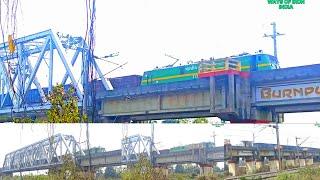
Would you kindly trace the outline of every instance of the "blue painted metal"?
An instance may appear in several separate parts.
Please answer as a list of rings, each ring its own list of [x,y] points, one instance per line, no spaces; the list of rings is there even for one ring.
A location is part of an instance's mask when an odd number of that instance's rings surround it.
[[[261,150],[261,149],[268,150],[275,150],[277,146],[277,144],[258,143],[254,143],[253,146],[254,147]],[[299,151],[303,151],[305,149],[309,152],[315,153],[316,152],[320,154],[320,150],[319,148],[307,147],[298,147],[298,148]],[[291,151],[296,152],[297,150],[297,146],[285,145],[281,145],[282,149],[282,151]]]
[[[285,87],[289,85],[295,85],[299,86],[306,83],[319,84],[320,80],[320,72],[319,74],[320,64],[305,66],[265,71],[259,71],[251,73],[247,83],[237,77],[232,80],[228,79],[224,80],[226,85],[234,83],[226,83],[235,81],[236,85],[235,87],[231,87],[235,91],[229,91],[230,87],[222,87],[225,86],[220,83],[221,92],[232,93],[226,97],[235,96],[234,100],[227,100],[227,104],[235,103],[234,109],[230,108],[225,111],[225,116],[220,117],[222,118],[234,122],[253,122],[256,120],[260,120],[265,123],[269,121],[274,121],[280,118],[276,113],[297,112],[320,111],[320,97],[316,96],[305,99],[286,99],[274,101],[257,101],[258,97],[257,89],[268,87]],[[210,86],[209,79],[199,79],[199,80],[176,82],[172,83],[143,86],[133,86],[116,88],[115,90],[106,92],[98,92],[97,97],[101,102],[105,101],[117,99],[119,103],[126,99],[138,99],[143,97],[147,100],[158,97],[164,97],[168,94],[176,93],[183,94],[187,91],[201,92],[205,91],[209,92]],[[135,114],[130,115],[130,114],[120,111],[124,114],[110,113],[108,110],[105,115],[106,119],[110,118],[114,120],[115,116],[121,122],[121,118],[132,119],[138,119],[140,120],[154,118],[161,119],[161,117],[166,118],[166,115],[170,113],[172,114],[171,118],[185,117],[188,115],[183,114],[182,109],[178,109],[182,112],[176,112],[175,109],[165,111],[167,112],[158,111]],[[193,117],[198,117],[200,113],[207,116],[222,116],[224,112],[214,111],[211,113],[205,113],[198,108],[199,114],[195,108],[188,116]],[[248,101],[248,106],[242,104],[241,101]],[[126,84],[125,80],[116,83]],[[248,90],[243,89],[248,87]]]
[[[73,37],[68,35],[67,38],[63,38],[59,39],[51,30],[47,30],[17,39],[14,42],[17,48],[17,50],[11,54],[8,51],[8,44],[7,42],[0,44],[0,114],[6,114],[14,111],[19,112],[32,109],[46,109],[49,105],[45,97],[52,90],[53,84],[53,79],[58,68],[63,68],[66,72],[61,82],[64,85],[70,77],[71,83],[75,90],[79,101],[81,101],[83,96],[83,84],[78,82],[77,79],[83,79],[83,78],[87,72],[81,73],[80,77],[76,77],[71,68],[77,60],[80,53],[82,53],[81,60],[83,62],[87,62],[87,57],[82,54],[87,54],[87,46],[83,38],[79,37]],[[48,68],[48,76],[46,81],[48,84],[48,88],[42,88],[41,84],[45,82],[40,82],[37,77],[41,65],[45,59],[49,59]],[[75,52],[71,61],[71,65],[64,52],[65,49],[70,49]],[[112,89],[111,84],[102,77],[106,89]],[[54,67],[55,61],[61,61],[64,67]],[[101,71],[97,65],[95,67],[101,74]],[[33,84],[37,88],[31,90]],[[36,59],[31,57],[31,55],[36,56]],[[57,56],[53,55],[56,50]],[[49,52],[49,57],[47,56],[47,52]]]
[[[50,52],[49,63],[49,67],[48,67],[50,72],[49,73],[48,85],[49,91],[50,92],[52,91],[53,75],[53,71],[50,71],[50,69],[53,69],[53,51],[54,49],[53,44],[54,43],[50,42]],[[52,41],[51,39],[50,41]]]
[[[69,76],[75,89],[78,96],[79,100],[82,100],[82,94],[77,82],[73,74],[72,73],[72,72],[68,63],[64,54],[60,48],[62,46],[56,46],[57,50],[58,53],[67,72],[68,75],[69,73]],[[51,37],[51,40],[56,44],[61,43],[57,41],[56,38]],[[85,58],[84,61],[87,61]],[[54,35],[53,33],[52,35]],[[85,71],[84,73],[86,73]]]
[[[194,80],[163,84],[157,84],[146,86],[127,87],[125,88],[116,89],[113,91],[98,93],[97,94],[97,99],[114,98],[119,98],[129,96],[136,96],[150,94],[164,93],[189,90],[195,89],[193,90],[200,89],[204,89],[209,88],[209,80],[207,79],[196,79],[198,80]]]
[[[320,64],[312,64],[314,65],[299,66],[297,67],[283,68],[270,71],[260,71],[252,72],[250,76],[251,83],[256,84],[261,84],[273,82],[271,83],[277,83],[278,81],[295,80],[315,79],[320,77],[320,73],[319,68],[320,70]]]

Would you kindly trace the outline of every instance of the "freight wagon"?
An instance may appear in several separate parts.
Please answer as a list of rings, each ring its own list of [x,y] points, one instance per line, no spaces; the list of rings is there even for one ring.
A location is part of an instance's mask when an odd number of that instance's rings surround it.
[[[201,142],[203,143],[192,144],[183,146],[179,146],[171,148],[169,150],[170,153],[178,152],[182,152],[187,151],[194,149],[205,149],[210,150],[214,148],[214,143],[210,142]]]

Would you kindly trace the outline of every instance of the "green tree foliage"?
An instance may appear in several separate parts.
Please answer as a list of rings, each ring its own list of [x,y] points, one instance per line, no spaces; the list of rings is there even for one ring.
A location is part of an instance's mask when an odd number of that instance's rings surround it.
[[[190,122],[188,119],[178,119],[178,123],[182,124],[186,124]]]
[[[214,172],[219,172],[223,173],[224,171],[225,170],[218,167],[219,166],[214,166],[213,169]]]
[[[192,176],[193,177],[194,177],[200,173],[200,170],[198,166],[193,165],[189,164],[185,165],[177,164],[175,168],[175,173],[179,173],[188,174]]]
[[[277,176],[277,180],[319,180],[320,178],[320,168],[315,168],[307,167],[309,168],[304,168],[299,170],[298,173],[294,174],[282,173]]]
[[[183,165],[179,164],[177,164],[175,168],[175,173],[185,173],[185,169],[184,169]]]
[[[74,94],[75,92],[73,88],[69,88],[69,90],[65,92],[63,85],[58,85],[54,87],[52,92],[47,96],[47,98],[51,104],[51,108],[47,111],[48,121],[51,123],[78,123],[80,120],[80,113],[78,107],[78,102],[77,98]]]
[[[199,117],[201,118],[197,118],[192,122],[196,124],[204,123],[208,123],[208,119],[203,117]]]
[[[165,120],[161,123],[175,123],[186,124],[190,123],[199,124],[203,123],[201,124],[207,123],[209,122],[207,118],[203,117],[199,117],[201,118],[189,119],[171,119]]]
[[[74,162],[71,156],[68,155],[63,158],[63,162],[64,162],[61,168],[49,171],[48,176],[49,179],[66,180],[93,180],[94,178],[94,174],[88,171],[82,171]]]
[[[13,121],[15,123],[33,123],[33,120],[32,119],[28,117],[23,117],[25,118],[14,118]]]
[[[154,168],[152,166],[149,160],[144,157],[140,157],[139,161],[136,164],[129,168],[121,174],[121,179],[126,180],[166,180],[167,178],[161,171]]]
[[[106,179],[111,178],[119,178],[120,176],[115,170],[112,166],[107,166],[109,167],[106,167],[104,174],[104,176]]]
[[[200,180],[221,180],[224,178],[217,176],[219,175],[213,174],[212,173],[206,176],[199,176],[195,179]]]

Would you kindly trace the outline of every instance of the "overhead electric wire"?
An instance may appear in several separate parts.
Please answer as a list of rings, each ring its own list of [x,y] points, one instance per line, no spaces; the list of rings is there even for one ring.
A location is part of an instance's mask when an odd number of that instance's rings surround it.
[[[87,91],[89,90],[88,86],[89,78],[93,79],[93,62],[95,39],[95,31],[94,33],[95,25],[95,17],[96,19],[95,12],[95,0],[86,0],[86,4],[87,22],[86,32],[85,41],[88,41],[88,48],[89,58],[87,64],[88,62],[88,69],[85,70],[90,74],[84,76],[88,79],[85,80],[86,82],[84,89],[85,89],[85,93],[84,96],[87,96],[89,92]],[[89,158],[89,171],[91,171],[91,154],[90,150],[89,131],[89,118],[86,123],[87,147]],[[88,98],[84,98],[83,103],[84,107],[83,110],[86,111],[82,113],[87,113],[88,111],[84,108],[88,108],[89,102]],[[92,89],[93,87],[91,89],[91,95],[95,95],[93,93],[94,89]],[[93,100],[92,104],[95,104],[94,99]],[[95,112],[94,111],[93,109],[91,113]],[[91,86],[95,86],[92,84],[91,82]],[[95,109],[95,106],[91,107]],[[94,115],[92,115],[92,118],[94,118]],[[88,32],[88,28],[89,26],[89,30]]]

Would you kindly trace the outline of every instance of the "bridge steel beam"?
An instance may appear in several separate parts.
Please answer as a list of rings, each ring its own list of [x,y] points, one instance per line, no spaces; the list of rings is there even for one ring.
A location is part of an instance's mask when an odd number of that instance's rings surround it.
[[[4,161],[3,168],[1,169],[1,173],[6,174],[10,174],[16,172],[29,171],[47,169],[53,168],[61,165],[64,161],[63,157],[70,154],[73,159],[76,152],[84,155],[82,151],[78,142],[76,142],[75,138],[70,135],[66,135],[58,134],[48,138],[27,146],[7,154]]]
[[[80,73],[79,74],[74,66],[77,60],[82,61],[80,64],[87,61],[87,56],[83,56],[88,50],[85,40],[81,37],[76,37],[59,33],[54,33],[50,30],[45,31],[23,37],[13,40],[17,50],[13,52],[9,52],[8,47],[8,42],[2,43],[0,45],[0,115],[6,115],[9,109],[16,112],[28,112],[33,107],[40,106],[36,109],[46,109],[45,106],[50,105],[46,99],[46,95],[52,91],[53,83],[60,83],[64,85],[69,80],[69,85],[74,88],[79,102],[83,99],[84,84],[77,82],[85,76],[88,72]],[[112,89],[110,82],[100,76],[104,87],[107,91]],[[101,75],[101,70],[93,58],[92,60],[95,70]],[[68,56],[73,52],[73,56],[70,63]],[[40,95],[39,100],[31,96]],[[82,53],[81,57],[77,56]],[[47,72],[47,76],[43,75]],[[33,99],[31,103],[29,99]],[[42,76],[40,81],[39,76]],[[47,86],[49,88],[43,88]],[[34,87],[37,89],[32,89]]]
[[[306,112],[320,111],[320,73],[318,69],[320,68],[320,64],[316,64],[314,65],[301,66],[299,67],[285,68],[269,71],[264,71],[256,72],[252,73],[251,79],[252,95],[252,107],[261,112],[272,114],[272,116],[277,117],[272,121],[282,120],[283,113]]]
[[[102,93],[97,93],[97,99],[99,99],[101,103],[101,109],[99,113],[101,120],[107,122],[139,121],[148,120],[166,119],[179,118],[212,117],[218,117],[224,120],[229,121],[240,122],[251,118],[247,117],[251,110],[248,106],[250,103],[249,94],[246,90],[249,85],[247,78],[245,78],[232,74],[200,79],[192,81],[179,82],[173,83],[145,86],[133,87],[129,89],[116,89],[113,91]],[[243,83],[245,81],[248,83]]]

